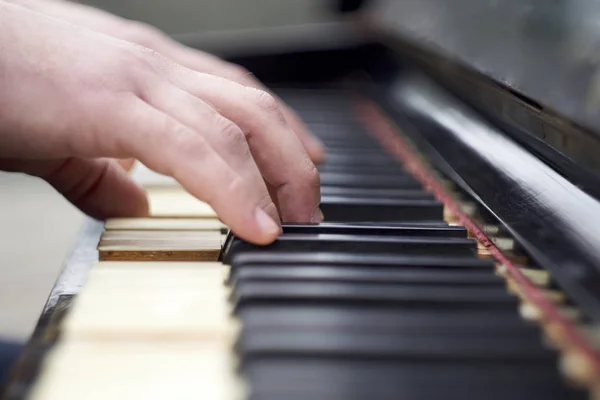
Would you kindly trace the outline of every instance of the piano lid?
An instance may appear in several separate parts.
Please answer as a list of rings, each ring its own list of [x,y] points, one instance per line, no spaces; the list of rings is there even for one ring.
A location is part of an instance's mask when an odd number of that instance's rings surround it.
[[[414,42],[451,58],[533,100],[545,109],[552,110],[600,136],[600,2],[589,0],[572,1],[560,0],[382,0],[369,2],[364,10],[375,15],[377,24]]]

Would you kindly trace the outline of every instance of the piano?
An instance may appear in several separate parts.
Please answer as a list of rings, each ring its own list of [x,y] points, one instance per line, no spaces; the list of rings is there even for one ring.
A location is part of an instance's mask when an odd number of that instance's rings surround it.
[[[182,42],[214,53],[246,67],[295,109],[327,147],[327,159],[321,166],[323,224],[285,224],[283,234],[270,246],[258,247],[236,238],[207,205],[195,200],[171,180],[139,167],[135,174],[149,192],[151,218],[87,221],[50,295],[36,329],[4,389],[4,399],[225,399],[600,399],[600,117],[597,100],[598,57],[594,55],[600,34],[593,22],[600,9],[594,1],[507,0],[500,2],[425,0],[336,2],[339,19],[330,23],[259,30],[234,35],[182,36]]]

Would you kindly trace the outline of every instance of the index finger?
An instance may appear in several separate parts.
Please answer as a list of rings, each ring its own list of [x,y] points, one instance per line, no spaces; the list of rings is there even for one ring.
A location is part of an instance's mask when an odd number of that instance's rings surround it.
[[[109,145],[105,152],[114,155],[119,155],[119,148],[134,156],[151,169],[174,178],[191,194],[210,205],[224,222],[239,236],[251,242],[259,244],[267,244],[275,240],[282,228],[265,211],[261,188],[251,184],[232,169],[210,145],[201,133],[149,105],[141,100],[126,103],[127,107],[115,106],[110,115],[109,131],[116,133],[116,140],[108,141]],[[206,129],[219,129],[209,125]]]
[[[189,92],[205,100],[219,110],[222,115],[234,122],[244,131],[253,156],[266,182],[272,186],[276,194],[282,219],[287,222],[321,222],[322,215],[318,207],[320,200],[320,178],[318,172],[299,139],[286,122],[276,100],[268,93],[214,76],[189,71],[189,73],[178,73],[174,78],[174,83]]]
[[[267,92],[271,95],[278,101],[280,109],[283,114],[286,121],[299,138],[308,154],[313,162],[319,164],[323,162],[325,158],[325,149],[323,143],[312,134],[308,128],[294,110],[287,105],[283,101],[268,90],[263,84],[248,73],[243,73],[244,69],[239,67],[239,72],[233,72],[227,75],[221,74],[217,75],[227,78],[231,77],[232,80],[246,86],[258,89],[262,91]],[[236,68],[234,71],[238,71]]]
[[[203,53],[193,49],[176,47],[179,51],[172,55],[174,60],[186,67],[199,72],[204,72],[240,83],[245,86],[252,87],[270,93],[267,88],[246,69],[238,65],[229,63],[209,54]],[[281,110],[287,122],[299,138],[312,161],[316,163],[323,163],[325,156],[325,148],[322,142],[312,133],[293,109],[288,106],[280,99],[275,96],[278,101]]]

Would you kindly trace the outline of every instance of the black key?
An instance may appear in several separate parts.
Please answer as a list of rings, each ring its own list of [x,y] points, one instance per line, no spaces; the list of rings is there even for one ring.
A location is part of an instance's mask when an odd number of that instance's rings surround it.
[[[315,134],[324,141],[331,140],[365,141],[375,142],[374,138],[369,135],[360,125],[355,123],[352,119],[343,118],[338,121],[333,122],[315,123],[310,124],[313,129]]]
[[[334,123],[311,124],[319,138],[325,142],[332,141],[363,142],[376,143],[381,147],[380,143],[375,138],[370,135],[358,124],[351,120],[347,120],[345,121],[341,121]]]
[[[312,234],[354,234],[369,235],[392,236],[446,237],[466,237],[466,232],[465,228],[456,226],[451,226],[446,223],[442,223],[433,221],[414,221],[403,223],[388,223],[356,222],[351,224],[337,223],[306,224],[296,223],[283,224],[283,232],[289,234],[297,233]],[[234,237],[231,233],[224,243],[223,248],[227,249]]]
[[[497,310],[492,313],[485,309],[479,310],[440,310],[429,308],[420,309],[392,307],[368,307],[360,305],[354,306],[274,304],[250,305],[239,310],[238,316],[248,330],[274,330],[278,329],[299,330],[307,328],[328,331],[363,332],[438,332],[446,334],[466,333],[472,335],[483,335],[490,333],[509,335],[530,335],[534,337],[541,338],[538,326],[526,323],[513,309]]]
[[[320,138],[327,148],[341,148],[343,149],[352,146],[358,149],[365,148],[382,150],[381,144],[368,135],[357,133],[352,133],[350,128],[346,126],[328,126],[329,134],[338,131],[341,135],[321,135]]]
[[[326,196],[321,199],[320,207],[325,217],[326,221],[331,222],[337,221],[344,222],[357,222],[361,221],[368,222],[408,221],[443,220],[443,204],[437,200],[421,199],[364,199],[354,198],[332,197]]]
[[[334,223],[323,223],[319,224],[283,224],[283,234],[335,234],[358,235],[391,236],[406,236],[429,237],[454,237],[465,238],[467,235],[467,228],[456,226],[434,227],[422,226],[417,225],[413,226],[408,225],[402,226],[370,226],[350,224]]]
[[[355,129],[355,125],[344,123],[338,123],[336,124],[320,124],[314,127],[318,129],[315,133],[325,145],[327,149],[347,146],[348,145],[353,145],[357,146],[364,145],[371,149],[383,150],[381,144],[376,141],[372,137],[360,130]]]
[[[560,377],[556,365],[539,363],[534,360],[505,361],[504,363],[482,360],[462,360],[433,362],[425,360],[412,360],[405,362],[386,360],[376,361],[353,359],[322,359],[306,357],[299,358],[279,356],[281,357],[244,360],[244,370],[251,381],[258,383],[270,377],[274,387],[278,383],[288,384],[288,379],[297,379],[298,383],[320,382],[322,377],[327,377],[332,386],[341,387],[351,382],[359,384],[383,382],[397,383],[398,387],[411,383],[426,384],[434,382],[444,385],[449,385],[467,378],[471,380],[472,386],[484,386],[495,381],[502,381],[506,384],[528,381],[535,383],[550,383],[549,377]]]
[[[370,226],[389,226],[393,227],[412,226],[442,227],[449,226],[448,222],[440,221],[410,221],[408,222],[396,221],[376,222],[362,221],[351,222],[353,225]]]
[[[324,110],[320,109],[310,110],[304,109],[300,111],[300,115],[308,127],[311,128],[317,124],[329,124],[337,122],[345,123],[353,121],[351,114],[347,113],[336,108],[334,109],[326,109]]]
[[[363,166],[359,165],[337,164],[324,164],[318,166],[318,170],[321,174],[326,173],[358,174],[377,175],[396,175],[405,173],[400,166],[389,166],[385,165],[377,166]]]
[[[367,399],[460,399],[504,400],[508,398],[521,400],[586,399],[583,390],[575,390],[568,387],[552,363],[526,362],[461,361],[440,362],[424,361],[397,362],[349,360],[285,357],[250,360],[244,364],[243,370],[251,389],[251,398],[262,399],[337,399],[342,400]]]
[[[350,92],[344,91],[339,89],[327,88],[315,85],[311,87],[307,87],[307,83],[303,83],[302,88],[291,88],[289,87],[272,89],[290,105],[295,108],[298,112],[302,112],[306,110],[312,110],[317,111],[321,109],[349,110],[351,106]]]
[[[344,141],[325,140],[327,141],[323,141],[326,149],[326,153],[331,152],[343,153],[345,152],[358,153],[356,152],[366,151],[370,153],[381,152],[383,153],[380,145],[369,142],[351,141],[342,140]]]
[[[287,282],[248,282],[237,285],[232,292],[232,300],[236,309],[252,304],[292,303],[333,305],[338,304],[389,305],[408,307],[420,307],[427,306],[452,309],[459,308],[486,308],[491,311],[498,308],[509,308],[516,311],[518,300],[513,296],[509,295],[504,287],[484,287],[396,284],[381,285],[376,284],[338,283],[299,283]]]
[[[327,159],[329,155],[336,156],[334,155],[355,156],[359,156],[363,158],[369,158],[374,157],[385,158],[389,160],[396,160],[382,148],[377,148],[379,149],[357,150],[353,151],[349,150],[340,150],[330,149],[326,155]]]
[[[434,253],[438,255],[461,255],[465,256],[475,254],[476,248],[476,240],[464,238],[416,237],[402,237],[390,236],[382,237],[350,235],[324,235],[283,234],[272,243],[265,246],[258,246],[236,238],[225,244],[223,262],[230,266],[232,259],[236,254],[247,252],[330,252],[396,254],[429,254]]]
[[[285,281],[308,282],[347,282],[392,284],[399,283],[438,284],[493,286],[505,287],[505,282],[503,278],[497,276],[491,271],[422,269],[362,267],[335,266],[331,267],[319,265],[290,266],[286,264],[281,265],[259,266],[241,266],[231,269],[232,273],[230,281],[240,282],[251,281]]]
[[[326,156],[326,164],[347,165],[359,165],[368,166],[372,165],[379,166],[384,165],[392,167],[395,166],[397,167],[401,165],[398,161],[388,156],[382,156],[380,155],[376,156],[365,154],[359,154],[355,153],[351,154],[336,152],[329,152]]]
[[[308,386],[291,381],[288,386],[282,386],[282,383],[277,383],[274,389],[270,383],[265,386],[255,385],[247,400],[303,400],[308,399],[331,400],[370,400],[374,399],[383,400],[408,399],[413,400],[507,400],[564,400],[588,399],[583,390],[572,388],[561,382],[561,376],[556,376],[557,381],[551,381],[547,384],[531,384],[527,382],[508,386],[503,383],[491,383],[484,387],[473,388],[469,386],[469,381],[466,379],[448,387],[442,386],[431,382],[427,385],[418,386],[411,384],[398,387],[394,384],[387,382],[385,386],[372,383],[357,387],[355,384],[347,382],[341,386],[332,386],[322,377],[317,386],[313,385]]]
[[[322,135],[320,136],[327,149],[331,148],[338,149],[344,149],[350,147],[358,149],[364,148],[369,149],[375,149],[382,150],[382,145],[369,136],[357,134],[348,134],[348,127],[341,127],[333,130],[345,131],[339,136],[326,136]]]
[[[373,138],[367,134],[361,126],[350,119],[345,118],[334,123],[330,122],[316,123],[310,123],[311,128],[315,131],[312,132],[324,141],[331,140],[365,141],[376,142]]]
[[[392,199],[422,199],[435,200],[434,196],[430,193],[419,189],[387,189],[365,188],[353,188],[330,186],[321,186],[321,196],[326,197],[364,198],[363,199],[373,198]]]
[[[398,171],[398,174],[394,176],[385,176],[361,174],[326,173],[320,173],[321,186],[351,187],[360,188],[388,188],[411,189],[419,189],[423,186],[411,176]]]
[[[269,274],[273,279],[282,280],[297,276],[298,279],[332,281],[353,281],[388,282],[392,279],[414,282],[469,284],[492,284],[496,282],[503,282],[501,278],[497,277],[493,274],[494,261],[469,257],[453,257],[409,256],[387,257],[382,260],[362,254],[353,255],[349,254],[319,253],[286,253],[262,252],[258,253],[245,253],[233,255],[228,282],[238,278],[237,271],[256,266],[253,273],[260,274]],[[369,264],[368,259],[373,259],[373,263]]]
[[[287,253],[269,252],[252,252],[237,254],[232,258],[232,268],[247,265],[253,265],[264,266],[285,264],[289,266],[297,265],[316,264],[326,266],[335,266],[339,265],[363,267],[414,268],[427,268],[450,269],[456,270],[465,269],[485,270],[492,271],[496,262],[491,259],[481,259],[469,256],[452,256],[412,255],[408,256],[400,255],[356,254],[327,252],[311,253],[291,252]]]
[[[242,358],[255,357],[284,356],[305,356],[328,358],[348,358],[415,360],[496,360],[500,363],[504,360],[544,360],[551,362],[556,361],[556,354],[541,344],[540,340],[529,335],[519,336],[494,335],[490,334],[483,336],[457,334],[453,335],[414,333],[415,334],[387,333],[362,333],[338,331],[330,332],[296,331],[265,331],[253,332],[243,328],[236,344],[236,349]]]

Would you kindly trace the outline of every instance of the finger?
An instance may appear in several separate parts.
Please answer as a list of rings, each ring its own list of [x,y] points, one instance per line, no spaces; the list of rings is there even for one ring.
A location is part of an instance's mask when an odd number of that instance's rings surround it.
[[[182,49],[178,46],[176,51],[170,51],[172,58],[180,64],[195,71],[208,73],[228,79],[246,86],[256,88],[268,92],[267,88],[248,71],[239,66],[225,62],[219,58],[187,48]],[[292,129],[298,136],[308,154],[315,163],[323,163],[325,156],[325,148],[322,142],[315,136],[310,131],[295,112],[280,99],[276,98],[283,113],[286,120]]]
[[[153,85],[153,89],[144,93],[144,99],[151,105],[176,119],[183,124],[190,127],[203,136],[227,164],[251,186],[260,196],[259,204],[265,212],[275,220],[280,221],[277,209],[270,196],[264,181],[250,151],[244,134],[239,127],[218,113],[210,106],[202,100],[175,86],[168,82],[162,84]]]
[[[128,104],[118,104],[111,110],[109,132],[116,132],[114,153],[121,151],[129,153],[145,165],[159,173],[173,177],[194,196],[208,203],[235,234],[251,242],[259,244],[267,244],[275,240],[282,228],[261,207],[261,192],[250,185],[223,160],[204,138],[201,134],[174,118],[138,99]]]
[[[311,159],[316,164],[322,164],[325,160],[325,146],[317,137],[312,134],[298,115],[297,113],[284,103],[280,101],[283,113],[286,120],[291,127],[298,136]]]
[[[95,218],[100,219],[115,217],[140,217],[148,215],[148,205],[145,193],[126,173],[115,161],[107,159],[89,159],[70,158],[59,160],[30,160],[14,162],[10,170],[18,170],[25,173],[43,178],[72,203],[87,214]]]
[[[120,159],[116,160],[119,165],[126,171],[130,171],[132,167],[133,167],[135,163],[135,159],[131,158],[127,158],[129,159]]]
[[[325,158],[325,148],[323,144],[317,137],[312,134],[295,111],[288,106],[278,97],[269,91],[261,82],[256,79],[249,73],[244,73],[244,69],[239,67],[230,69],[225,69],[226,73],[216,74],[217,76],[221,76],[249,87],[252,87],[267,92],[273,96],[277,101],[286,121],[299,138],[308,154],[313,162],[319,164],[323,162]]]
[[[277,195],[277,191],[276,187],[268,183],[266,183],[267,189],[270,196],[272,200],[275,205],[278,215],[281,215],[281,207],[280,207]]]
[[[285,122],[275,100],[267,93],[226,80],[205,74],[187,73],[183,71],[176,71],[172,78],[178,86],[213,105],[221,114],[238,125],[244,132],[255,160],[265,180],[275,188],[282,219],[289,222],[319,222],[320,214],[318,207],[320,198],[318,173],[299,140]]]

